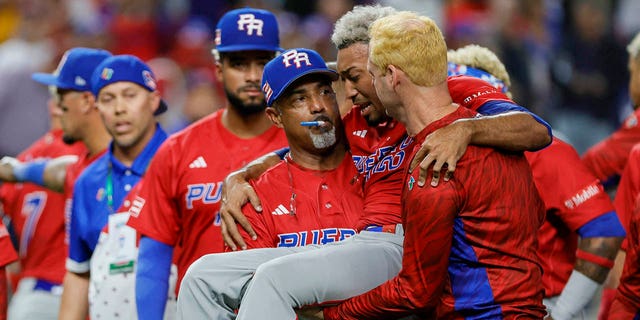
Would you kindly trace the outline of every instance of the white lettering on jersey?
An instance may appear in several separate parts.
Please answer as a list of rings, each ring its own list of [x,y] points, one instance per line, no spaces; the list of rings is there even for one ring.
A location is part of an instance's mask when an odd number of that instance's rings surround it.
[[[300,68],[303,61],[304,62],[306,63],[306,66],[310,66],[312,65],[309,60],[308,54],[304,52],[297,52],[297,50],[291,50],[283,54],[283,62],[286,68],[292,66],[292,63],[296,65],[296,68]]]
[[[254,14],[240,14],[237,22],[238,26],[238,30],[247,32],[247,35],[253,35],[254,31],[256,31],[256,35],[262,36],[262,31],[264,23],[263,20],[255,18]]]
[[[570,209],[573,209],[578,206],[595,196],[601,192],[602,192],[602,188],[599,186],[597,181],[596,181],[580,191],[564,202],[565,206]]]
[[[145,199],[139,196],[136,196],[131,205],[131,206],[128,211],[130,215],[131,216],[137,218],[146,202]]]
[[[278,234],[278,242],[277,247],[295,247],[304,246],[312,244],[325,244],[344,240],[356,234],[355,230],[346,228],[328,228],[316,230],[288,233]],[[309,237],[309,233],[311,233],[311,237]]]
[[[201,201],[205,204],[211,204],[216,203],[220,201],[221,197],[222,181],[217,183],[203,183],[193,184],[187,185],[187,192],[185,196],[186,203],[185,205],[187,209],[193,209],[193,205],[194,201]]]

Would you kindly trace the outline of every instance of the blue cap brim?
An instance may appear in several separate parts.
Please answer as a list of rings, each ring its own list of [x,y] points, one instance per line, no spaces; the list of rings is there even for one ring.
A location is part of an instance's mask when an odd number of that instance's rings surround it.
[[[42,84],[49,85],[58,86],[58,76],[54,75],[55,74],[43,73],[35,73],[31,75],[33,80]]]
[[[282,90],[276,95],[278,96],[273,97],[271,104],[268,106],[271,106],[288,88],[292,83],[303,77],[307,75],[314,74],[321,74],[329,76],[332,81],[336,81],[339,77],[338,73],[332,70],[327,69],[323,68],[316,69],[311,69],[304,72],[291,79],[284,84]]]
[[[224,52],[247,51],[251,51],[256,50],[265,51],[280,52],[284,51],[284,49],[280,47],[274,47],[270,45],[242,44],[244,45],[233,45],[225,46],[222,48],[217,48],[215,49],[219,52]]]

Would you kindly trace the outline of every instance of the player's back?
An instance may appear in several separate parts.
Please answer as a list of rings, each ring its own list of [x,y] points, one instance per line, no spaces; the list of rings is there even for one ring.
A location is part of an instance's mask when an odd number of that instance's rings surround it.
[[[438,315],[447,318],[462,314],[488,317],[530,314],[543,316],[541,270],[536,254],[537,244],[537,232],[544,218],[544,207],[536,191],[529,166],[523,155],[503,153],[494,149],[470,145],[458,163],[451,187],[455,190],[458,212],[454,221],[453,239],[448,264],[449,283],[445,287],[443,303]],[[421,191],[438,193],[438,187]],[[413,209],[407,206],[405,212]]]
[[[21,277],[32,277],[60,285],[65,272],[66,245],[64,241],[65,233],[64,213],[65,199],[63,194],[29,183],[18,183],[16,184],[4,184],[1,189],[0,196],[5,207],[5,211],[11,218],[19,239],[19,251],[21,262]],[[29,161],[41,158],[54,158],[67,155],[80,155],[87,150],[81,142],[69,145],[62,142],[62,130],[52,130],[44,135],[18,156],[21,161]]]

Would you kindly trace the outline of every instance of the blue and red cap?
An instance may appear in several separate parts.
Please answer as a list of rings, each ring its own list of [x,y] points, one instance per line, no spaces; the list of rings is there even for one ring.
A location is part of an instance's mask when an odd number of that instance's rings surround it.
[[[54,73],[36,73],[32,74],[32,79],[40,83],[51,86],[55,86],[62,89],[78,91],[92,91],[91,79],[93,72],[98,65],[107,58],[113,56],[107,50],[78,47],[66,51]]]
[[[98,65],[93,74],[91,80],[93,94],[97,97],[101,89],[108,85],[117,82],[133,82],[152,92],[156,91],[158,87],[156,79],[149,66],[137,57],[132,55],[117,55],[108,58]],[[163,99],[160,104],[154,115],[158,115],[164,112],[168,109]]]
[[[270,12],[262,9],[246,8],[230,10],[220,19],[216,27],[215,34],[215,39],[216,51],[221,52],[259,50],[279,52],[283,50],[280,46],[278,25],[275,16]]]
[[[265,95],[267,106],[271,106],[276,99],[281,96],[292,83],[303,76],[314,73],[323,74],[327,75],[333,81],[338,80],[338,74],[329,68],[323,58],[314,50],[302,48],[298,48],[288,50],[268,62],[264,67],[261,85],[262,90]]]

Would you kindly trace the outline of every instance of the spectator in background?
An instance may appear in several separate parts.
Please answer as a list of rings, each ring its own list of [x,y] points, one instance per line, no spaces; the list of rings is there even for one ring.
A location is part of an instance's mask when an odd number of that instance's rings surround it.
[[[587,148],[613,131],[618,123],[620,114],[619,109],[625,76],[624,56],[623,47],[613,38],[611,18],[612,3],[605,0],[583,0],[570,2],[569,9],[569,26],[552,66],[552,79],[559,96],[558,107],[551,119],[553,126],[566,134],[579,153],[584,152]]]

